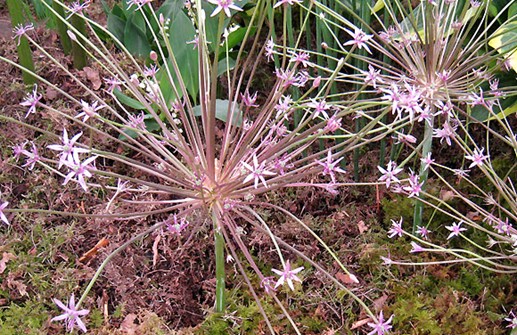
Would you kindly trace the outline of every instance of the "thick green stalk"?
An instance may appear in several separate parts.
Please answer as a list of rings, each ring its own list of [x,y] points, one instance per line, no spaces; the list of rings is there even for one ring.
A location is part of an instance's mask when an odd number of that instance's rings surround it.
[[[84,68],[87,64],[87,56],[85,51],[81,45],[87,44],[77,35],[77,41],[72,41],[72,49],[73,63],[75,68],[80,70]],[[72,25],[84,36],[86,36],[86,28],[84,20],[80,16],[76,15],[72,15],[71,20]]]
[[[32,52],[27,39],[25,37],[21,37],[17,49],[19,60],[20,65],[24,68],[34,73],[34,65],[32,56]],[[14,28],[19,25],[25,25],[26,21],[23,12],[23,8],[24,4],[23,1],[17,0],[7,0],[7,5],[11,19],[12,27]],[[36,83],[36,78],[26,71],[22,71],[22,75],[24,83],[29,85]]]
[[[224,237],[219,227],[220,223],[217,211],[212,211],[212,217],[214,228],[215,250],[216,272],[216,290],[215,313],[223,313],[225,309],[226,305],[225,296],[225,259],[224,254],[225,244]]]
[[[432,147],[433,126],[434,120],[432,116],[429,121],[430,122],[425,122],[425,126],[424,137],[422,145],[422,157],[426,157],[431,151]],[[415,205],[414,211],[413,226],[413,234],[415,234],[418,226],[422,226],[423,202],[417,199]],[[421,162],[419,173],[419,182],[423,182],[422,190],[425,188],[428,176],[428,169],[425,168],[425,163]]]
[[[65,17],[64,8],[59,4],[55,1],[52,2],[52,7],[57,13],[61,17],[55,16],[55,20],[60,39],[60,41],[63,51],[66,55],[70,55],[72,48],[72,43],[67,33],[67,28],[65,24],[60,17],[64,18]]]

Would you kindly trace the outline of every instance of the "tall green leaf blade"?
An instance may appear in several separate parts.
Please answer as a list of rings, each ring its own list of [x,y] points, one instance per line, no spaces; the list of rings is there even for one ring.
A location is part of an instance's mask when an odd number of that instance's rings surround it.
[[[180,11],[171,23],[169,31],[170,36],[169,39],[174,56],[179,68],[182,79],[186,87],[188,92],[191,96],[196,97],[199,91],[199,78],[198,53],[197,49],[193,47],[193,44],[186,44],[196,38],[196,32],[188,16],[182,11]]]

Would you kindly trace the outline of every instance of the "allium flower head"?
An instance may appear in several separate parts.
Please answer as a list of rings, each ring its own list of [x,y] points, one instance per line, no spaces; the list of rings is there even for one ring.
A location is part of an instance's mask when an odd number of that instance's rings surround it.
[[[330,118],[329,117],[327,112],[331,107],[324,99],[319,101],[318,101],[311,99],[311,102],[307,104],[307,107],[315,109],[313,110],[312,117],[313,119],[317,118],[320,114],[326,119]]]
[[[81,310],[77,310],[75,303],[74,293],[72,294],[69,301],[67,306],[58,299],[53,299],[53,302],[60,308],[64,311],[64,313],[51,319],[51,322],[65,320],[66,327],[68,331],[72,332],[75,326],[75,325],[84,332],[88,332],[84,323],[80,318],[81,317],[87,315],[90,311],[85,309]]]
[[[181,218],[179,220],[177,216],[175,213],[172,218],[173,219],[170,218],[165,221],[165,225],[168,231],[174,234],[179,236],[184,229],[189,225],[189,223],[185,218]]]
[[[420,235],[423,239],[427,240],[429,238],[428,236],[431,231],[429,231],[426,227],[422,226],[418,226],[417,229],[416,233]]]
[[[82,13],[83,10],[87,8],[90,4],[91,0],[85,0],[82,4],[80,1],[76,1],[71,4],[68,8],[68,10],[70,13],[66,18],[67,20],[73,15],[77,13]]]
[[[291,270],[291,267],[289,259],[285,264],[284,269],[285,270],[281,271],[276,269],[272,269],[273,272],[280,276],[275,286],[275,289],[280,286],[287,282],[288,285],[290,289],[294,291],[294,289],[293,280],[301,283],[302,282],[300,278],[295,275],[304,269],[304,267],[300,267],[293,270]]]
[[[424,170],[425,170],[429,169],[430,165],[434,163],[435,161],[435,160],[431,158],[432,153],[430,152],[428,152],[426,157],[422,158],[421,157],[421,161],[424,165]]]
[[[63,185],[66,185],[73,177],[86,192],[88,189],[85,179],[93,176],[89,170],[93,169],[92,165],[95,160],[98,156],[93,156],[83,161],[80,160],[77,152],[75,150],[73,153],[73,161],[66,161],[63,163],[71,169],[65,178]]]

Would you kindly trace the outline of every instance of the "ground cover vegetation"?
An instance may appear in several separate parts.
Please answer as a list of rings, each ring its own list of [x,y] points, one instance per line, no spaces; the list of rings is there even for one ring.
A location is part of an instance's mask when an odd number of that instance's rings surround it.
[[[516,328],[514,285],[517,207],[516,174],[517,138],[514,131],[517,108],[517,6],[516,2],[443,0],[414,2],[266,1],[197,0],[191,1],[54,2],[35,1],[24,7],[27,22],[16,21],[11,42],[2,49],[0,65],[12,76],[2,79],[2,161],[0,215],[2,222],[0,273],[0,334],[83,332],[103,334],[285,334],[509,334]],[[59,28],[58,34],[28,19],[32,8]],[[34,70],[18,64],[17,59],[34,59]],[[21,73],[36,85],[21,85]],[[69,37],[70,49],[58,42]]]

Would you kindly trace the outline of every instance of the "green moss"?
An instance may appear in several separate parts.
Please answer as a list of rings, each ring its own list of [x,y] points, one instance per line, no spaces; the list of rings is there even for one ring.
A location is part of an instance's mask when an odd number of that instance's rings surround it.
[[[223,335],[230,334],[230,328],[228,322],[222,319],[221,315],[214,313],[206,318],[199,329],[195,334],[200,335]]]

